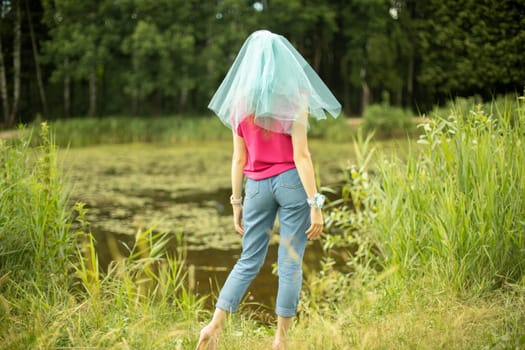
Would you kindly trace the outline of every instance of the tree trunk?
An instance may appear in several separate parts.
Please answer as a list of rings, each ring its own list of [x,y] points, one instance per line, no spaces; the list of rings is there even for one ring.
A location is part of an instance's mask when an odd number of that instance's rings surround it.
[[[323,46],[322,37],[318,38],[316,38],[315,42],[317,42],[313,45],[315,45],[314,62],[314,68],[317,73],[320,74],[320,68],[322,56],[322,48]]]
[[[89,81],[89,105],[88,116],[92,117],[96,116],[97,96],[97,80],[96,67],[93,67],[93,68],[90,74]]]
[[[399,79],[397,90],[396,99],[396,104],[398,107],[402,107],[403,105],[403,84],[402,79]]]
[[[70,80],[70,76],[66,75],[64,79],[64,115],[66,118],[71,116],[71,93]],[[64,61],[64,65],[67,67],[69,64],[69,59],[66,58]]]
[[[362,98],[361,102],[362,106],[362,111],[361,113],[363,116],[369,104],[370,96],[370,90],[366,80],[366,68],[362,67],[360,72],[362,91]]]
[[[28,25],[30,33],[31,40],[36,72],[37,80],[42,108],[42,115],[47,116],[48,109],[47,107],[47,103],[43,81],[42,77],[38,51],[33,27],[32,22],[31,14],[29,6],[28,0],[25,0],[26,10],[28,21]]]
[[[21,17],[20,2],[16,1],[12,3],[15,7],[15,19],[14,30],[13,53],[13,103],[12,108],[7,121],[7,126],[9,127],[13,125],[16,116],[18,112],[18,107],[20,95],[20,84],[21,62]]]
[[[132,106],[132,115],[138,115],[139,111],[139,101],[138,92],[136,91],[134,91],[132,95],[131,108]]]
[[[414,65],[415,59],[414,55],[417,31],[418,22],[415,10],[416,6],[416,0],[405,0],[405,12],[400,21],[401,27],[406,36],[405,39],[408,45],[408,51],[407,49],[408,58],[406,74],[406,87],[405,106],[412,108],[413,106],[414,80]]]
[[[2,45],[1,34],[0,37],[0,92],[2,100],[3,113],[3,117],[4,123],[7,127],[9,116],[9,111],[10,109],[9,104],[6,75],[4,60]]]
[[[188,99],[189,95],[189,89],[185,88],[182,88],[179,97],[179,101],[178,112],[181,113],[185,112]]]
[[[347,54],[341,58],[339,63],[340,65],[340,73],[342,77],[343,91],[342,90],[343,96],[343,101],[344,113],[349,116],[350,116],[352,112],[351,103],[351,86],[350,81],[349,64],[349,60]]]
[[[343,88],[344,98],[344,112],[345,114],[350,116],[352,114],[351,103],[351,92],[350,83],[346,80],[342,83],[344,84]]]
[[[160,95],[159,91],[154,91],[150,99],[150,115],[155,118],[158,117],[160,110]]]
[[[414,56],[413,51],[410,55],[408,71],[407,78],[407,105],[410,107],[414,106],[413,105],[413,92],[414,72]]]

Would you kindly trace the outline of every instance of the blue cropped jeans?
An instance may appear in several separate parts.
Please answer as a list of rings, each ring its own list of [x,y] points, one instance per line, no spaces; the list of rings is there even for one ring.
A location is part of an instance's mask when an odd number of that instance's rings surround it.
[[[279,218],[280,235],[278,253],[278,276],[279,280],[276,304],[276,314],[283,317],[293,317],[296,313],[302,281],[302,262],[307,239],[306,231],[310,224],[310,209],[307,203],[307,197],[297,172],[295,168],[272,177],[261,180],[247,179],[245,187],[245,197],[243,207],[243,214],[244,234],[242,240],[242,254],[230,273],[219,295],[216,307],[229,312],[236,312],[241,299],[252,281],[258,273],[264,262],[268,248],[269,240],[277,213]]]

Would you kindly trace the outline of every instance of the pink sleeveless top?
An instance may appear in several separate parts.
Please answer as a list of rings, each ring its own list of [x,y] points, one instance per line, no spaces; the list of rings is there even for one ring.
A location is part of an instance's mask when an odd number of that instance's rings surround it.
[[[247,117],[238,126],[237,134],[243,138],[247,149],[247,160],[244,169],[245,176],[254,180],[259,180],[271,177],[296,167],[293,158],[293,149],[291,135],[272,132],[260,127],[253,122],[253,117]]]

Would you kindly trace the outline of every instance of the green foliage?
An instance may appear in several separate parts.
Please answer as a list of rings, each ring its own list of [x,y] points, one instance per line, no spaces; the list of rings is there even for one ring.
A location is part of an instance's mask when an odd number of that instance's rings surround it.
[[[67,283],[70,259],[74,252],[73,239],[69,233],[69,212],[67,208],[65,186],[60,173],[54,141],[47,124],[43,123],[40,128],[39,143],[35,149],[31,147],[31,135],[25,132],[21,137],[6,141],[0,140],[0,275],[10,274],[12,280],[22,284],[36,283],[43,289],[55,283]]]
[[[70,76],[73,80],[87,80],[94,70],[110,61],[117,43],[119,42],[119,31],[115,30],[118,26],[118,16],[116,16],[117,7],[109,5],[109,2],[98,4],[90,2],[75,2],[60,0],[45,0],[43,5],[46,10],[44,14],[44,20],[49,27],[49,33],[52,39],[44,42],[45,61],[53,62],[53,73],[51,77],[52,81],[60,81]]]
[[[416,17],[413,24],[416,32],[418,51],[421,55],[421,69],[418,79],[421,84],[433,92],[444,94],[450,93],[467,94],[472,90],[478,89],[479,93],[493,90],[496,85],[513,87],[511,82],[520,82],[518,88],[525,80],[525,73],[521,68],[525,63],[522,53],[523,49],[518,42],[524,43],[525,37],[523,12],[525,8],[523,3],[508,0],[502,1],[464,2],[435,0],[415,3],[415,13],[432,13],[431,18]]]
[[[520,123],[519,118],[520,114],[519,109],[519,105],[515,101],[520,98],[517,94],[506,94],[508,95],[499,96],[488,102],[484,102],[480,96],[472,96],[467,98],[463,97],[457,97],[449,101],[443,107],[435,107],[429,114],[430,119],[434,116],[440,118],[453,114],[458,117],[469,119],[471,117],[471,113],[473,106],[488,113],[492,118],[499,119],[505,116],[511,119],[508,121],[512,124]]]
[[[130,1],[130,8],[139,13],[151,13],[137,21],[133,31],[122,43],[122,51],[131,57],[132,70],[125,75],[127,82],[124,88],[125,93],[134,99],[138,99],[143,102],[154,93],[173,98],[179,93],[187,94],[196,82],[190,74],[194,53],[194,38],[189,18],[191,11],[187,1],[165,1],[161,7],[152,11],[151,4],[134,1]],[[162,14],[170,11],[172,8],[177,14],[177,21]]]
[[[348,122],[348,117],[347,119],[343,114],[336,119],[330,118],[318,121],[313,118],[309,120],[310,125],[309,126],[308,134],[309,138],[314,139],[318,139],[336,143],[341,142],[350,142],[354,136],[356,131],[352,128]]]
[[[381,254],[377,249],[377,242],[369,227],[375,215],[377,198],[376,194],[375,183],[371,181],[368,170],[369,163],[375,150],[371,145],[372,133],[365,138],[361,128],[354,139],[355,163],[351,164],[343,171],[345,175],[345,182],[341,189],[340,198],[329,205],[330,209],[326,229],[330,234],[326,236],[323,247],[329,258],[334,249],[336,253],[343,248],[343,254],[350,275],[356,274],[362,279],[369,279],[375,277],[375,269],[378,265],[378,259]]]
[[[382,137],[402,136],[411,133],[415,128],[413,119],[413,115],[410,111],[397,107],[391,106],[385,103],[373,104],[366,109],[363,118],[363,128],[369,132],[375,132],[377,136]]]
[[[413,278],[417,276],[426,276],[458,292],[478,292],[521,281],[525,275],[524,237],[525,189],[525,145],[523,141],[525,118],[523,97],[519,97],[512,108],[494,109],[492,115],[479,107],[473,107],[468,115],[457,114],[453,111],[447,118],[435,118],[422,125],[424,133],[418,142],[426,147],[419,157],[411,157],[405,166],[398,161],[386,162],[382,165],[380,180],[381,192],[375,229],[380,237],[388,266],[398,266],[402,276]]]
[[[401,85],[402,87],[403,70],[394,68],[396,63],[402,61],[404,53],[400,51],[401,42],[405,39],[400,36],[400,27],[398,22],[389,14],[389,10],[392,6],[392,2],[383,0],[361,0],[349,2],[341,2],[340,15],[345,25],[339,27],[344,36],[346,45],[340,65],[343,74],[342,79],[348,82],[355,89],[361,90],[363,84],[367,84],[377,91],[387,90],[395,95]]]

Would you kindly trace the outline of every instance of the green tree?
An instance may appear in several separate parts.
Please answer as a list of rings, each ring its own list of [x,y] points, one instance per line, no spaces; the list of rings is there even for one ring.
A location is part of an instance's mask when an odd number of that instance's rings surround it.
[[[27,21],[30,34],[31,43],[35,68],[36,78],[38,87],[42,110],[41,110],[44,116],[47,116],[48,112],[47,100],[45,90],[40,62],[40,56],[33,24],[32,12],[31,11],[28,0],[24,0],[27,17]]]
[[[180,109],[184,107],[189,91],[193,86],[194,82],[188,73],[188,67],[193,55],[193,36],[178,32],[174,27],[166,28],[163,32],[154,24],[141,19],[137,24],[132,35],[123,42],[123,51],[131,55],[132,63],[132,69],[127,76],[127,83],[124,91],[133,98],[133,110],[136,114],[140,104],[147,98],[151,98],[153,114],[158,114],[160,94],[171,97],[179,95]]]
[[[191,91],[197,86],[197,80],[192,69],[195,65],[195,47],[194,22],[205,20],[194,13],[194,2],[181,0],[175,1],[166,0],[158,1],[126,0],[121,3],[121,11],[135,19],[130,31],[125,33],[121,47],[122,53],[130,58],[130,65],[128,71],[123,79],[125,87],[124,91],[131,100],[132,112],[136,114],[144,110],[143,105],[148,102],[151,114],[159,114],[165,105],[170,106],[172,111],[181,112],[187,110]]]
[[[432,0],[415,3],[415,26],[417,30],[418,54],[420,58],[420,67],[417,79],[428,95],[438,95],[447,97],[451,94],[470,95],[477,93],[489,97],[497,91],[513,90],[525,84],[525,55],[525,2],[510,0],[487,0],[475,1]]]
[[[76,114],[143,113],[204,112],[209,99],[226,73],[246,37],[256,29],[268,29],[286,36],[327,83],[342,103],[347,114],[361,114],[369,103],[379,102],[388,97],[387,101],[402,106],[430,107],[441,98],[480,93],[484,96],[519,89],[525,84],[524,70],[525,20],[525,3],[512,0],[446,1],[430,0],[220,0],[103,0],[95,1],[42,0],[45,26],[35,31],[36,36],[49,38],[44,48],[43,83],[52,100],[62,88],[66,116],[71,106]],[[9,65],[14,51],[2,41],[5,55],[4,71],[0,73],[0,93],[5,103],[14,86],[10,82],[16,70]],[[2,39],[11,41],[14,37],[14,12],[10,10],[7,17],[2,17]],[[36,86],[29,75],[21,74],[21,84]],[[20,98],[21,108],[26,108],[31,99]],[[11,9],[15,1],[4,0],[2,6]]]
[[[265,27],[261,22],[262,12],[255,9],[252,1],[234,0],[226,0],[218,2],[209,1],[203,2],[198,6],[202,14],[200,24],[195,31],[197,38],[197,57],[195,69],[195,75],[198,79],[199,83],[196,90],[197,97],[195,101],[197,105],[206,108],[209,100],[226,74],[246,38],[251,32]]]
[[[21,26],[22,18],[20,0],[4,1],[0,4],[0,28],[4,30],[0,30],[0,94],[2,101],[2,108],[4,116],[4,125],[8,127],[13,126],[15,120],[19,109],[21,78]],[[13,41],[12,59],[13,61],[12,84],[12,90],[13,96],[11,105],[8,93],[8,76],[4,56],[2,44],[2,34],[6,28],[10,26],[10,22],[12,27]]]
[[[261,19],[262,26],[267,27],[272,30],[287,37],[296,47],[318,73],[326,80],[330,80],[330,64],[333,58],[333,51],[334,45],[338,45],[333,40],[338,28],[336,20],[337,13],[335,8],[325,1],[321,0],[294,0],[290,1],[280,0],[269,1]]]
[[[355,90],[359,90],[360,101],[356,102],[360,110],[364,111],[372,100],[380,100],[384,91],[396,94],[398,90],[402,89],[402,83],[399,71],[401,53],[402,46],[397,42],[403,39],[400,35],[399,24],[392,14],[392,3],[388,0],[356,0],[349,2],[341,2],[339,6],[342,40],[345,48],[339,62],[342,82],[344,87],[344,102],[347,107],[352,104],[352,95],[356,96]]]
[[[47,41],[45,47],[45,53],[49,62],[53,64],[53,72],[51,79],[56,82],[62,80],[66,83],[71,79],[75,81],[87,81],[89,86],[88,91],[89,98],[87,114],[91,116],[97,115],[97,103],[99,83],[103,77],[105,65],[109,62],[115,53],[114,49],[119,41],[119,37],[115,20],[118,8],[109,0],[93,2],[88,1],[44,0],[45,20],[49,27],[51,40]],[[70,96],[68,83],[64,84],[64,96]],[[69,101],[65,101],[65,105],[69,105]]]

